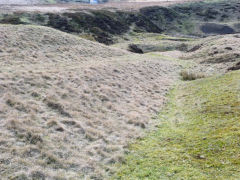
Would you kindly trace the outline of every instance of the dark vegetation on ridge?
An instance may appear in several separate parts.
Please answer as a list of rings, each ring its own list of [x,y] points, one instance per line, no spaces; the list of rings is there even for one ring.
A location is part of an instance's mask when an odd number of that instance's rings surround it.
[[[155,6],[143,8],[136,12],[123,11],[93,10],[71,12],[67,12],[60,14],[48,13],[44,14],[38,13],[31,13],[21,12],[10,14],[2,14],[0,17],[0,23],[15,24],[36,24],[53,27],[62,31],[83,35],[87,39],[95,40],[101,43],[108,44],[112,44],[115,42],[116,36],[120,36],[132,32],[145,32],[173,34],[184,36],[194,36],[201,37],[213,34],[228,34],[238,32],[240,32],[240,22],[239,24],[240,16],[240,2],[233,0],[228,1],[212,2],[197,2],[189,4],[183,4],[166,7]]]

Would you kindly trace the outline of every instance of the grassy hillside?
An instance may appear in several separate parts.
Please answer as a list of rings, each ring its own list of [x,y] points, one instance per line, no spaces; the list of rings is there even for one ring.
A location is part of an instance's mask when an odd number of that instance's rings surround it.
[[[36,13],[24,12],[6,13],[0,15],[0,23],[9,24],[35,24],[53,27],[53,28],[70,33],[79,34],[89,39],[97,41],[106,44],[112,44],[125,35],[134,32],[144,32],[163,33],[176,36],[200,37],[221,34],[230,34],[240,32],[239,18],[240,14],[238,10],[240,6],[239,2],[235,0],[225,1],[227,0],[220,0],[222,1],[200,2],[174,5],[167,7],[155,6],[145,7],[133,12],[113,9],[96,9],[82,10],[76,9],[74,11],[59,13]]]
[[[0,148],[0,179],[102,179],[111,173],[112,164],[123,160],[122,156],[127,149],[128,143],[142,135],[145,130],[153,126],[150,117],[154,114],[164,105],[166,93],[178,77],[179,66],[177,62],[167,60],[150,55],[138,55],[90,41],[46,27],[17,25],[0,25]]]
[[[0,47],[1,51],[0,62],[2,64],[16,64],[27,64],[42,63],[65,62],[77,62],[86,61],[86,58],[97,58],[98,60],[102,58],[126,55],[129,52],[118,49],[105,46],[96,42],[89,41],[76,36],[61,32],[48,27],[25,25],[0,25]]]
[[[239,111],[240,103],[239,91],[240,89],[240,71],[226,74],[227,75],[218,76],[186,83],[178,86],[173,90],[170,96],[170,101],[167,107],[159,116],[158,120],[159,122],[158,129],[130,147],[131,153],[126,156],[126,161],[123,165],[118,167],[119,171],[114,179],[196,179],[238,179],[240,175],[239,167],[240,167],[239,155],[240,115]]]
[[[228,72],[240,68],[239,23],[240,15],[238,10],[240,3],[236,0],[216,0],[163,7],[146,7],[133,12],[113,9],[109,10],[104,9],[74,10],[54,13],[55,6],[35,6],[47,8],[45,10],[35,13],[19,11],[9,12],[0,15],[0,86],[0,179],[25,180],[31,179],[70,180],[88,179],[101,180],[113,175],[112,179],[238,179],[240,175],[239,147],[240,127],[239,107],[240,71]],[[176,85],[169,96],[169,103],[167,104],[167,96],[174,85]],[[112,47],[98,43],[111,44],[120,41]],[[180,81],[180,74],[183,80],[199,80],[185,82]],[[56,7],[63,7],[66,5],[56,5]],[[169,34],[178,35],[174,38]],[[137,51],[144,54],[132,53]],[[203,36],[211,37],[199,38]]]

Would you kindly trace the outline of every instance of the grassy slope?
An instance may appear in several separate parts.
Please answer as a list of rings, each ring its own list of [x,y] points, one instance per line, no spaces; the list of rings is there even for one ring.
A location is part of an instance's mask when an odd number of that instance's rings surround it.
[[[240,117],[239,107],[240,103],[239,91],[240,87],[240,71],[221,76],[190,82],[179,86],[172,92],[169,105],[159,116],[160,124],[157,130],[130,147],[132,151],[126,158],[126,163],[120,167],[116,178],[123,179],[238,179],[240,175]]]
[[[19,25],[0,25],[0,151],[0,179],[38,179],[32,177],[43,176],[39,179],[97,179],[101,179],[108,174],[113,163],[121,161],[123,153],[128,142],[142,135],[143,130],[151,126],[150,116],[156,112],[165,103],[165,95],[178,76],[177,75],[180,68],[177,63],[164,58],[148,54],[142,55],[133,54],[119,49],[115,49],[46,27]]]

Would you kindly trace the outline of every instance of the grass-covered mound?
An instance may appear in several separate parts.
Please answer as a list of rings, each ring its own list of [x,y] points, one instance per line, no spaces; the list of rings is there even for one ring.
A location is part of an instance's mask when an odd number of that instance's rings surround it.
[[[25,25],[0,25],[0,64],[11,64],[15,63],[22,64],[28,64],[50,62],[48,63],[57,62],[78,62],[86,60],[86,58],[94,58],[95,60],[103,58],[110,57],[119,56],[127,54],[127,53],[121,50],[108,47],[98,43],[94,42],[69,34],[50,28],[41,26]]]
[[[160,122],[157,130],[150,134],[146,137],[130,147],[132,151],[126,158],[126,162],[120,167],[116,178],[123,179],[238,179],[240,176],[240,150],[239,146],[240,130],[240,99],[239,95],[240,83],[240,71],[236,71],[225,75],[189,82],[175,88],[171,95],[169,104],[165,110],[160,114],[159,119]]]
[[[53,180],[77,179],[103,179],[110,173],[113,163],[121,161],[128,143],[139,137],[145,129],[151,127],[152,122],[150,117],[158,111],[165,103],[165,96],[172,84],[177,80],[180,67],[176,61],[170,61],[163,58],[147,54],[141,56],[94,42],[88,41],[81,38],[46,27],[19,25],[0,25],[0,153],[0,179],[17,179],[21,180],[32,179],[49,179]]]

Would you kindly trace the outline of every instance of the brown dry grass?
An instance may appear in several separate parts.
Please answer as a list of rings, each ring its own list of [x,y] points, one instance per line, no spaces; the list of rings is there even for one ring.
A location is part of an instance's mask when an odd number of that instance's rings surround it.
[[[184,70],[180,72],[180,74],[182,78],[182,80],[186,81],[190,81],[198,79],[205,78],[206,76],[204,74],[200,73],[193,72]]]
[[[213,36],[201,39],[196,41],[191,44],[192,48],[190,48],[188,53],[184,54],[181,59],[191,60],[195,61],[197,64],[195,68],[199,71],[204,72],[210,74],[219,73],[219,72],[223,73],[227,71],[227,69],[233,66],[238,62],[240,61],[240,45],[239,43],[240,39],[240,35],[238,34],[234,34],[230,35],[223,35]]]
[[[105,46],[45,27],[0,25],[0,61],[1,65],[0,76],[0,150],[1,154],[0,161],[0,175],[3,179],[20,178],[18,179],[31,178],[61,179],[102,178],[107,174],[111,174],[111,164],[120,161],[125,161],[122,157],[129,142],[141,135],[144,129],[151,127],[151,116],[156,113],[165,101],[165,94],[178,76],[177,72],[179,68],[175,62],[148,55],[135,55],[122,50]]]
[[[208,76],[210,75],[228,72],[230,70],[238,70],[238,64],[240,61],[240,46],[239,42],[240,38],[240,34],[217,35],[204,38],[186,38],[172,37],[165,35],[161,34],[161,35],[153,33],[131,33],[133,34],[126,35],[123,39],[119,39],[119,43],[112,45],[116,47],[123,49],[127,49],[129,44],[133,43],[138,45],[144,53],[153,52],[155,55],[168,57],[170,59],[179,59],[182,63],[184,60],[188,68],[191,66],[191,72],[183,72],[182,75],[191,79],[191,75],[194,80],[194,76]]]
[[[128,52],[117,49],[111,48],[107,48],[101,44],[94,42],[89,41],[69,34],[60,32],[56,30],[50,28],[44,27],[26,26],[22,25],[17,26],[1,25],[0,32],[1,53],[0,58],[0,65],[15,64],[20,64],[18,65],[27,64],[35,64],[39,63],[39,59],[41,59],[41,63],[62,62],[81,62],[86,61],[88,57],[96,58],[100,61],[102,57],[103,58],[109,57],[119,56],[127,54]]]

